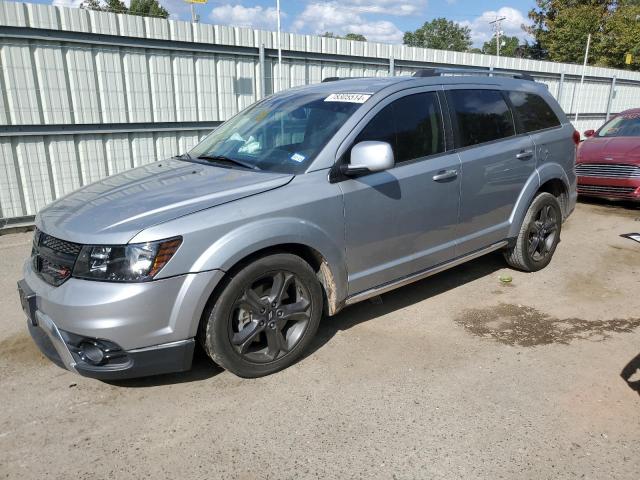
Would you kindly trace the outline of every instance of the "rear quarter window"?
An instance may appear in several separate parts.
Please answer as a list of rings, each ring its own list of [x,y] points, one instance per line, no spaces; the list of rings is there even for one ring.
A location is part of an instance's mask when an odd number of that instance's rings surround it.
[[[560,121],[546,101],[540,95],[525,92],[511,91],[509,94],[509,98],[513,106],[515,113],[525,133],[560,126]]]
[[[451,90],[447,92],[449,103],[453,111],[454,119],[457,123],[460,147],[466,147],[504,138],[515,135],[515,128],[512,114],[503,96],[501,91],[493,90],[471,89],[467,90]]]

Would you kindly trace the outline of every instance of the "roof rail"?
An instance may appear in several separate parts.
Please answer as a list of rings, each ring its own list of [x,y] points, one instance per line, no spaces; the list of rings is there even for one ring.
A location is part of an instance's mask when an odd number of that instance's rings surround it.
[[[413,75],[415,77],[422,77],[443,76],[449,74],[467,74],[471,75],[506,76],[516,79],[531,81],[535,81],[532,75],[523,72],[503,70],[492,70],[472,68],[424,68],[416,71]]]
[[[323,79],[321,83],[323,83],[337,81],[344,79],[345,78],[337,77],[327,77]]]

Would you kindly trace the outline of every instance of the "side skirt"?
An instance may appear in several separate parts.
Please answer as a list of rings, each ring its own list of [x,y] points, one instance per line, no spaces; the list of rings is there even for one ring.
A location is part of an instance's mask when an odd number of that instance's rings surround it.
[[[463,256],[416,273],[350,296],[345,301],[345,305],[351,305],[367,299],[390,291],[423,279],[484,255],[502,248],[508,245],[508,241],[505,240],[500,242],[493,244],[488,247],[475,251]]]

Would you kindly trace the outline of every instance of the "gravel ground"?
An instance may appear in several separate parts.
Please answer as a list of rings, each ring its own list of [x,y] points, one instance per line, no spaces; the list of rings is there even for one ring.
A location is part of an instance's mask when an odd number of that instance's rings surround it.
[[[22,262],[30,251],[30,232],[0,236],[0,403],[0,478],[229,478],[238,479],[267,478],[549,478],[638,479],[640,467],[640,325],[640,244],[618,235],[640,231],[640,211],[630,206],[582,202],[564,227],[562,241],[549,268],[532,275],[508,270],[497,253],[380,297],[382,302],[365,302],[347,309],[336,317],[324,319],[311,353],[291,368],[263,379],[243,380],[219,369],[200,354],[191,372],[110,384],[80,377],[48,363],[31,343],[15,290]],[[514,277],[508,285],[498,281],[503,273]]]

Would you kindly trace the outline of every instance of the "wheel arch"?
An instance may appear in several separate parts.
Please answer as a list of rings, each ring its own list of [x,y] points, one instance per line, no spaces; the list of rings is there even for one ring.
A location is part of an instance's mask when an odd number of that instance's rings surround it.
[[[218,239],[200,256],[193,268],[198,271],[217,269],[225,272],[223,278],[217,283],[209,297],[208,304],[218,296],[234,273],[249,263],[264,256],[276,253],[291,253],[301,258],[313,268],[321,285],[325,299],[325,311],[329,316],[337,313],[343,305],[347,289],[347,275],[344,251],[340,244],[332,239],[330,234],[311,222],[293,218],[272,218],[244,225]],[[202,314],[206,314],[207,307]]]
[[[547,192],[552,194],[557,197],[561,207],[563,218],[568,217],[569,201],[569,181],[567,175],[562,166],[555,163],[546,163],[533,172],[525,184],[510,216],[510,226],[508,238],[514,238],[518,235],[522,222],[531,203],[538,193],[543,192]]]

